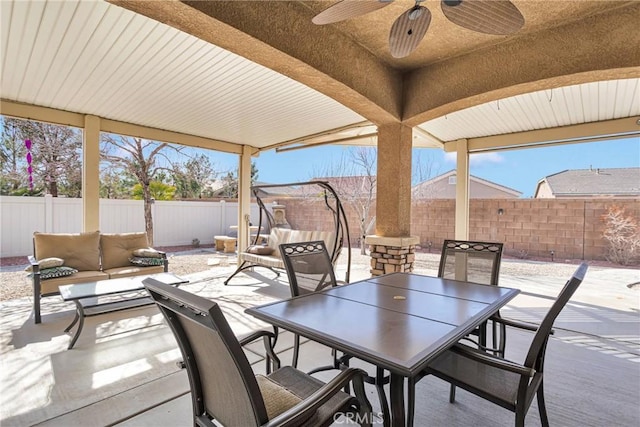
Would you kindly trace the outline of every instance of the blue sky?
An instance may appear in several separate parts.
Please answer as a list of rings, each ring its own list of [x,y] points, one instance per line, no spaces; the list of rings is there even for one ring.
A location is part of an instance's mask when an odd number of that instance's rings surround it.
[[[553,147],[503,151],[471,155],[471,174],[520,191],[524,198],[532,197],[537,183],[543,177],[568,169],[640,167],[640,137],[628,139],[566,145]],[[349,148],[341,146],[322,146],[320,147],[296,150],[280,153],[273,151],[263,153],[255,159],[258,170],[258,180],[262,182],[277,183],[297,182],[311,179],[320,171],[331,170],[332,166],[337,165],[343,156],[347,155]],[[420,157],[423,163],[431,165],[433,177],[456,168],[455,154],[448,154],[438,149],[416,149],[413,158]],[[220,167],[237,168],[237,157],[233,155],[212,155],[212,160]]]

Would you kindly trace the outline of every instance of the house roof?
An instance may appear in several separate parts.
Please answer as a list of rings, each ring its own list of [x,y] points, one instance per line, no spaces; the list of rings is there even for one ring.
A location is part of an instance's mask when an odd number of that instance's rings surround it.
[[[538,184],[536,191],[537,194],[543,181],[547,183],[553,195],[558,196],[587,196],[591,195],[606,196],[640,196],[640,168],[624,168],[594,169],[588,169],[566,170],[555,174],[544,177]]]
[[[515,197],[520,197],[522,194],[522,192],[473,175],[470,175],[470,180],[499,190],[512,195]],[[449,171],[430,179],[417,184],[412,188],[413,193],[415,194],[435,183],[444,179],[447,179],[451,176],[456,176],[456,170],[451,170]]]

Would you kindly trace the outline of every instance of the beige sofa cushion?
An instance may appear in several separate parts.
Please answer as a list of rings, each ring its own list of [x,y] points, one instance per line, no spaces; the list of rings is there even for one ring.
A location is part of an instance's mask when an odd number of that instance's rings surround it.
[[[146,233],[142,232],[137,232],[133,233],[102,234],[100,238],[100,245],[102,253],[102,269],[107,270],[119,267],[130,266],[129,258],[133,257],[133,252],[137,249],[146,248],[149,246]]]
[[[100,234],[98,230],[94,232],[69,234],[57,233],[46,233],[34,232],[34,256],[38,259],[50,258],[55,257],[64,259],[64,266],[72,267],[80,271],[96,271],[100,270]]]
[[[111,279],[136,276],[147,274],[153,274],[160,273],[164,272],[164,265],[159,266],[141,267],[133,265],[128,265],[130,266],[112,268],[108,270],[103,271],[108,274]]]
[[[332,231],[290,230],[292,229],[273,228],[269,237],[268,246],[274,249],[272,256],[279,258],[281,258],[279,247],[280,244],[310,241],[323,240],[328,251],[331,252],[333,247],[334,238],[334,234]]]

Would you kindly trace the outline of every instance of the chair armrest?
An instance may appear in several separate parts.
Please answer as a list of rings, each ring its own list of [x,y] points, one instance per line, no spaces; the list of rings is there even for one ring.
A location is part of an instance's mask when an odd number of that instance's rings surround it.
[[[462,356],[493,367],[529,377],[533,377],[536,371],[535,370],[508,360],[497,357],[481,351],[479,351],[467,346],[456,344],[449,350]]]
[[[276,335],[273,332],[265,330],[258,330],[238,340],[241,346],[244,346],[250,343],[255,341],[259,338],[266,336],[270,337],[268,338],[276,339]]]
[[[309,418],[320,407],[352,381],[354,381],[354,389],[364,391],[363,379],[367,374],[363,370],[355,368],[347,368],[306,399],[298,404],[269,421],[264,427],[284,426],[285,427],[303,425],[303,422]],[[367,405],[369,403],[365,396],[359,396],[358,399],[364,398]],[[370,406],[366,409],[371,412]]]
[[[539,326],[540,325],[525,323],[526,322],[517,321],[512,319],[508,319],[496,316],[494,316],[489,319],[498,323],[501,323],[507,326],[513,327],[530,331],[536,332]],[[555,334],[553,328],[550,332],[551,335]]]
[[[36,260],[34,256],[30,255],[26,258],[28,258],[28,261],[32,268],[32,272],[34,273],[34,276],[36,273],[39,274],[39,261]]]
[[[163,264],[164,272],[168,272],[168,259],[166,253],[167,252],[156,250],[161,256],[162,261],[163,259]]]
[[[269,361],[272,360],[274,369],[279,369],[281,364],[280,360],[277,356],[274,348],[278,337],[276,331],[273,332],[264,330],[260,330],[252,333],[246,336],[239,340],[240,345],[243,346],[253,342],[262,337],[263,339],[266,355],[267,353],[267,373],[271,372],[270,371]]]

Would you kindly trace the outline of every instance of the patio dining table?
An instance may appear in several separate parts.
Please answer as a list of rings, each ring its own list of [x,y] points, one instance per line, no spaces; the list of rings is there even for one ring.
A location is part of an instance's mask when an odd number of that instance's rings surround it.
[[[317,292],[247,309],[246,313],[273,325],[298,334],[372,364],[390,373],[390,418],[385,416],[384,425],[403,426],[412,424],[412,413],[406,416],[404,398],[404,378],[415,378],[432,360],[490,317],[520,292],[515,289],[457,281],[409,273],[392,273]]]

